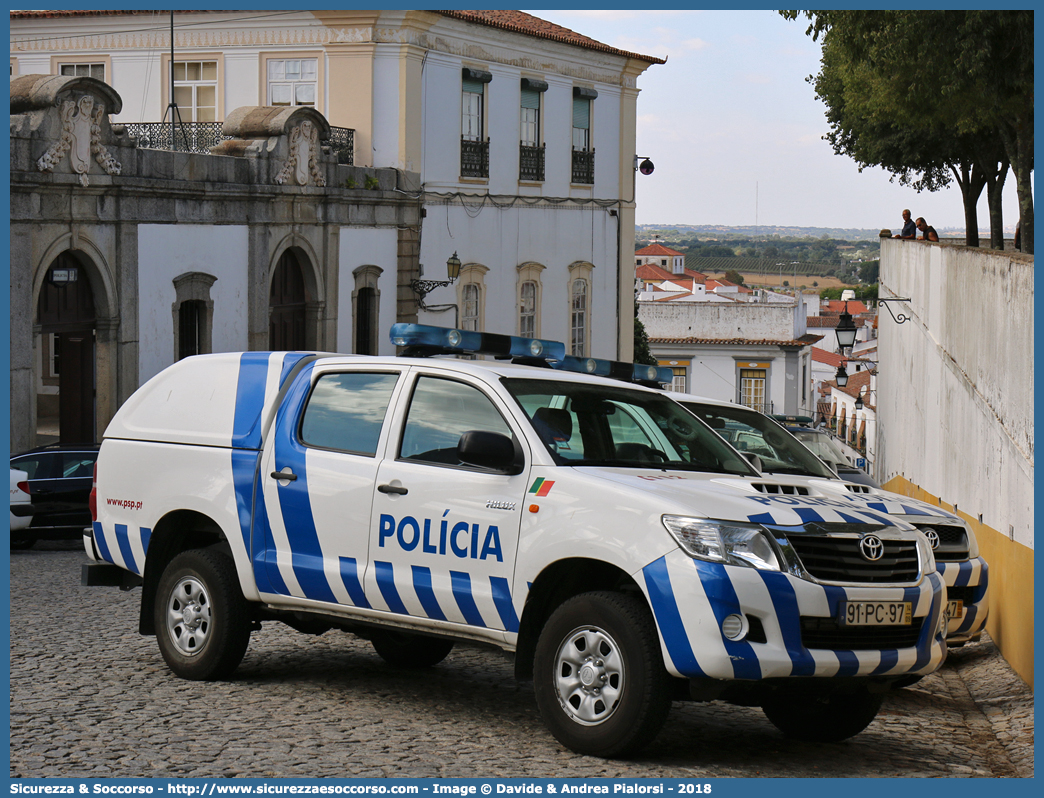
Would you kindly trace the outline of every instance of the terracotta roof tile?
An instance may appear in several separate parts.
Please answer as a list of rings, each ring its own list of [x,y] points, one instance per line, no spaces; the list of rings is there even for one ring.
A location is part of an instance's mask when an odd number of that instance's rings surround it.
[[[643,61],[652,64],[665,64],[666,59],[620,50],[561,26],[517,10],[438,10],[434,12],[444,16],[522,34]],[[18,10],[9,12],[12,19],[89,17],[88,16],[155,15],[156,11],[147,10]],[[181,10],[175,13],[228,13],[220,10]]]
[[[517,10],[440,10],[436,12],[445,16],[536,37],[644,61],[653,64],[664,64],[667,60],[617,49],[571,30]]]
[[[683,256],[683,253],[670,249],[658,243],[654,243],[636,251],[635,256]]]
[[[814,362],[823,363],[835,368],[841,365],[842,359],[838,353],[826,351],[815,346],[812,350],[812,358]]]
[[[782,340],[772,339],[751,339],[737,338],[721,339],[692,337],[686,338],[658,338],[650,337],[650,343],[665,344],[695,344],[718,345],[751,345],[793,347],[802,347],[811,345],[821,340],[822,336],[811,335],[807,334],[797,339]]]

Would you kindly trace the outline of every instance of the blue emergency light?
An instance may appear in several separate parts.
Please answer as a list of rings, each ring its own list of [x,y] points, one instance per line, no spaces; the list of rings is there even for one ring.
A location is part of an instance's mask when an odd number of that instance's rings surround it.
[[[407,348],[404,354],[410,355],[455,354],[474,354],[491,355],[499,359],[519,358],[549,361],[559,360],[565,356],[565,346],[561,342],[539,339],[407,323],[397,323],[391,326],[390,335],[391,341],[394,345]]]
[[[580,358],[573,356],[566,356],[559,361],[551,365],[556,369],[596,375],[634,382],[671,383],[674,377],[673,370],[669,367],[663,367],[593,358]]]

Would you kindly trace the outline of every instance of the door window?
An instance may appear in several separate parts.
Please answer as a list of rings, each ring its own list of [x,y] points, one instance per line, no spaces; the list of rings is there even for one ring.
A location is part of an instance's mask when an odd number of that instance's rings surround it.
[[[448,379],[422,376],[418,380],[410,405],[403,434],[399,458],[448,465],[461,465],[456,453],[458,440],[464,432],[475,430],[501,433],[510,437],[512,431],[490,399],[475,387]]]

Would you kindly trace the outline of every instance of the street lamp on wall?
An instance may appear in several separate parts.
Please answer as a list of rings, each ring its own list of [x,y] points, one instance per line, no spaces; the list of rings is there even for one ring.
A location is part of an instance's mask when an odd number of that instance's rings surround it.
[[[413,291],[417,293],[422,304],[426,295],[437,288],[447,286],[453,284],[459,276],[461,267],[461,263],[456,251],[452,255],[447,261],[447,270],[448,280],[425,280],[417,279],[411,280],[410,285]]]

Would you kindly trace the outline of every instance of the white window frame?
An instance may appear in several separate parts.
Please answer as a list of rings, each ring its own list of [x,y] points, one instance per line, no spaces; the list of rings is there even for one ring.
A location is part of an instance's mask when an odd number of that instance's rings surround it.
[[[542,273],[546,267],[540,263],[528,262],[517,267],[517,293],[516,302],[519,309],[516,332],[519,336],[537,338],[541,338]],[[532,317],[532,334],[527,336],[523,329],[523,287],[531,283],[534,287],[534,297]]]
[[[216,64],[216,77],[214,81],[193,81],[192,83],[215,85],[215,93],[214,122],[220,122],[224,120],[224,55],[219,52],[205,52],[207,53],[175,54],[174,64],[212,62]],[[163,53],[161,57],[161,65],[163,78],[161,88],[161,97],[165,108],[169,107],[171,100],[170,95],[170,53]],[[195,119],[195,106],[189,109],[189,114],[179,103],[179,112],[182,122],[187,123],[194,121],[209,121]],[[190,82],[175,82],[175,89]]]
[[[586,357],[590,355],[592,299],[592,282],[591,277],[594,266],[589,262],[577,261],[569,266],[570,275],[567,294],[569,313],[569,354],[578,357]],[[577,302],[583,296],[582,307],[577,307]]]
[[[65,67],[92,67],[101,66],[102,77],[95,75],[87,75],[112,85],[112,70],[111,57],[107,55],[85,54],[81,56],[52,56],[50,60],[51,64],[51,74],[62,75]]]
[[[484,90],[480,93],[467,90],[462,87],[461,96],[461,135],[463,140],[480,142],[484,140],[484,128],[485,84],[481,84]]]
[[[294,81],[280,80],[275,81],[276,84],[289,83],[291,87],[291,104],[276,107],[311,107],[323,113],[325,104],[325,57],[322,51],[283,51],[277,52],[262,53],[260,61],[261,77],[259,105],[276,106],[272,99],[272,83],[269,79],[270,64],[274,62],[301,61],[314,61],[316,66],[315,81],[298,80]],[[296,105],[297,95],[296,87],[314,82],[314,103],[310,105]]]
[[[205,59],[191,58],[181,59],[175,58],[174,65],[175,74],[173,80],[176,99],[179,89],[189,89],[190,95],[190,101],[187,110],[183,103],[178,103],[182,122],[218,122],[218,63],[216,59]],[[201,105],[199,99],[200,89],[209,88],[213,90],[213,106]],[[192,79],[188,78],[189,65],[200,65],[200,79]],[[201,76],[207,64],[214,64],[214,79],[205,79]],[[212,108],[211,118],[200,118],[199,112],[201,108]],[[183,69],[186,76],[180,79],[177,73]]]
[[[475,263],[469,263],[462,266],[457,283],[457,290],[458,306],[460,310],[460,328],[481,331],[485,329],[484,312],[485,308],[486,288],[484,283],[485,275],[490,270],[486,266]],[[474,301],[473,312],[468,312],[473,309],[467,305]],[[468,327],[467,324],[474,324],[474,327]]]

